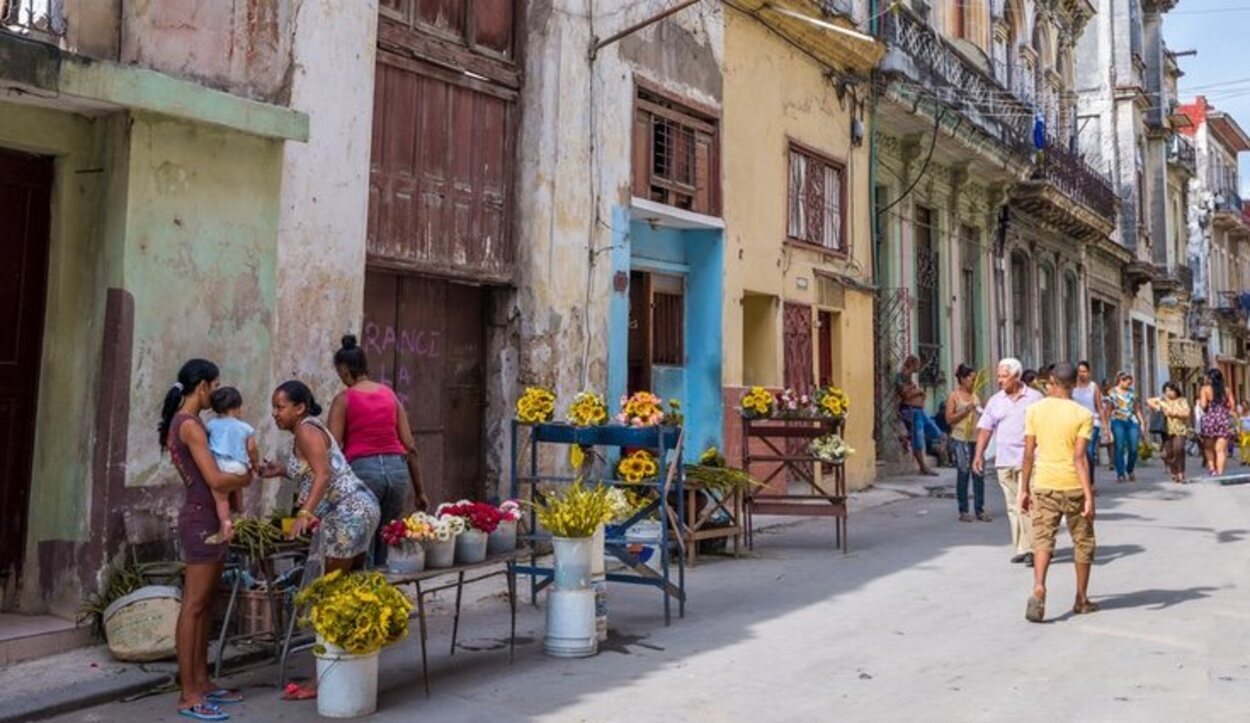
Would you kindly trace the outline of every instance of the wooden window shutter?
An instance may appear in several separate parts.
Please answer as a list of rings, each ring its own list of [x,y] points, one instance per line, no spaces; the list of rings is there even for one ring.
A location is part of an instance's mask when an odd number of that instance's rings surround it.
[[[650,173],[652,144],[650,115],[637,108],[634,113],[632,139],[632,159],[631,163],[632,189],[633,196],[643,198],[650,198]]]

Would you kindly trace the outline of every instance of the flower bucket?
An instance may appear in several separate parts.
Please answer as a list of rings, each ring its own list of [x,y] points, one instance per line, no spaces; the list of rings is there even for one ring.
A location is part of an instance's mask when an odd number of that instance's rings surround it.
[[[591,585],[595,593],[595,619],[596,637],[599,642],[605,642],[607,638],[608,627],[607,612],[607,588],[605,558],[605,528],[601,525],[592,539],[591,548]]]
[[[428,568],[449,568],[455,564],[456,540],[452,538],[444,541],[433,541],[425,544],[425,563]]]
[[[544,637],[544,651],[552,657],[573,658],[588,657],[597,654],[597,642],[595,626],[595,592],[591,589],[571,590],[552,588],[547,596],[546,629]]]
[[[640,562],[659,574],[663,573],[660,545],[662,530],[658,521],[644,519],[637,522],[627,530],[625,535],[628,551],[637,558]]]
[[[411,540],[406,540],[399,546],[393,547],[389,550],[386,562],[386,568],[387,572],[401,575],[422,573],[425,567],[425,551],[421,544]]]
[[[455,560],[457,564],[473,564],[483,562],[487,556],[488,536],[485,532],[474,529],[467,529],[457,537],[455,543]]]
[[[325,652],[315,652],[318,689],[317,702],[317,711],[320,716],[332,718],[350,718],[366,716],[376,712],[379,651],[357,655],[347,653],[338,647],[321,643],[325,648]]]
[[[517,520],[502,520],[494,532],[490,533],[488,540],[488,554],[492,555],[506,553],[515,550],[517,542]]]
[[[594,537],[582,538],[568,538],[552,537],[554,560],[554,587],[561,590],[578,590],[589,589],[591,584],[592,550]]]

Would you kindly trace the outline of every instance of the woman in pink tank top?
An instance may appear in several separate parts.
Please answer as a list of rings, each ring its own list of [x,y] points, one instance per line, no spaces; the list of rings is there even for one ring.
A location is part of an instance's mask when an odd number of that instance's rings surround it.
[[[407,514],[414,506],[409,500],[410,489],[417,509],[424,510],[429,507],[420,479],[418,453],[406,413],[391,388],[369,379],[367,357],[354,336],[346,335],[334,357],[335,368],[346,389],[333,399],[329,412],[328,427],[343,449],[344,455],[355,473],[376,496],[382,513],[379,531],[388,523]],[[387,545],[377,536],[372,557],[375,566],[385,565]]]

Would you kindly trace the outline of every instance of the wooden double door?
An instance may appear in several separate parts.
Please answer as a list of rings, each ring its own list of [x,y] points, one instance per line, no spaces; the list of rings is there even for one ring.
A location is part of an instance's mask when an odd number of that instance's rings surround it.
[[[38,377],[44,321],[50,218],[50,196],[53,174],[52,159],[0,149],[0,577],[17,573],[23,556],[27,525],[36,416]]]

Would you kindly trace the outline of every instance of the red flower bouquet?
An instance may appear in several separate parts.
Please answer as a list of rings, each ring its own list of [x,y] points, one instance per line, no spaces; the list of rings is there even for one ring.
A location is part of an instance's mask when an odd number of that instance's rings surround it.
[[[463,518],[470,528],[489,534],[494,532],[503,518],[499,509],[492,505],[480,502],[471,502],[464,499],[456,503],[440,505],[436,512],[436,516],[450,516]]]

